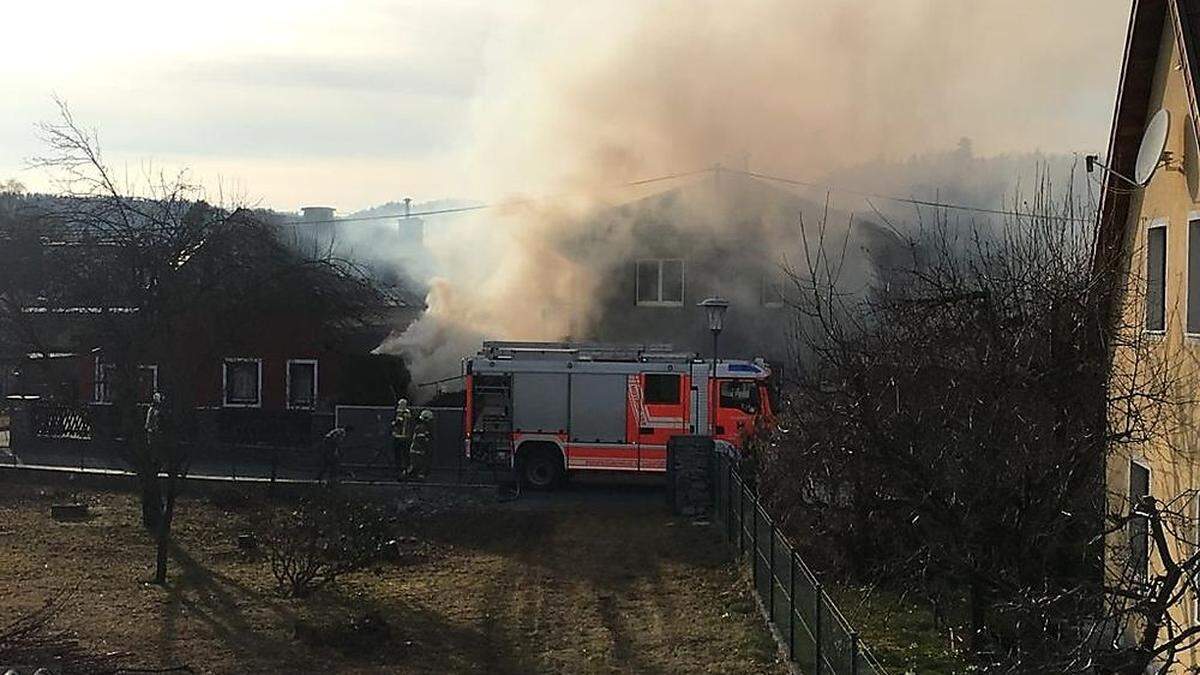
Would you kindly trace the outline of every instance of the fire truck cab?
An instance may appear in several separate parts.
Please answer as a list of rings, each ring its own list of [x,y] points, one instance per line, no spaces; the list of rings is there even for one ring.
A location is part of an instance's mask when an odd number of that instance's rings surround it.
[[[528,486],[550,488],[570,471],[585,470],[665,473],[667,441],[674,435],[711,434],[740,448],[746,436],[771,415],[767,384],[770,370],[762,360],[719,360],[714,379],[712,363],[693,354],[674,352],[669,345],[641,346],[538,342],[485,342],[479,353],[464,360],[466,407],[465,451],[472,460],[508,465]]]

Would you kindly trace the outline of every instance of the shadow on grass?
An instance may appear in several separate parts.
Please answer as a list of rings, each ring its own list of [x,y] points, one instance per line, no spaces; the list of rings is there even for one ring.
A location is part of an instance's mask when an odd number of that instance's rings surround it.
[[[623,672],[663,672],[670,656],[653,652],[686,638],[692,632],[695,608],[680,607],[680,598],[662,589],[679,585],[679,579],[730,571],[731,554],[713,527],[693,525],[689,519],[672,517],[667,509],[664,491],[657,487],[572,485],[568,491],[527,495],[523,504],[479,513],[444,514],[415,525],[422,536],[446,546],[488,554],[502,560],[502,569],[480,592],[485,614],[482,629],[487,636],[521,633],[546,623],[553,609],[541,603],[583,602],[578,611],[592,613],[594,625],[606,638],[595,644],[605,648],[608,666]],[[514,608],[513,596],[529,593],[538,598],[532,608],[536,617]],[[655,614],[666,637],[647,634],[656,624],[647,614]],[[574,591],[571,599],[558,598],[555,594],[564,588]],[[719,617],[721,609],[714,605],[701,611]]]
[[[344,590],[336,586],[303,600],[285,599],[268,590],[260,590],[203,564],[177,545],[172,554],[178,569],[162,611],[162,638],[158,656],[165,664],[180,660],[174,649],[182,620],[199,621],[233,654],[245,671],[289,670],[295,672],[311,672],[316,663],[333,668],[353,664],[362,667],[377,666],[435,672],[460,672],[467,670],[501,673],[535,673],[537,665],[480,629],[453,625],[436,612],[399,600],[345,595]],[[340,649],[337,645],[312,639],[313,626],[344,626],[364,616],[379,616],[387,626],[371,644],[355,644],[352,649]],[[208,669],[204,663],[189,663],[193,668]]]

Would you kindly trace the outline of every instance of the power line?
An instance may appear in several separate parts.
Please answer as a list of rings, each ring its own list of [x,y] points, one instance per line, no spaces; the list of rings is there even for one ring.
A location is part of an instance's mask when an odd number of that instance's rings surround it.
[[[558,198],[568,192],[555,195],[465,206],[397,214],[352,217],[316,220],[295,220],[284,223],[290,225],[308,225],[400,219],[427,216],[466,212],[519,205]],[[687,177],[713,171],[712,166],[701,169],[675,173],[617,184],[613,188],[634,187]]]
[[[770,174],[715,165],[710,167],[621,183],[612,187],[635,187],[702,174],[722,171],[775,182],[868,198],[880,199],[917,206],[1021,218],[1039,218],[1064,222],[1091,223],[1093,219],[971,206],[956,203],[897,196],[857,190]],[[474,205],[387,215],[353,217],[317,220],[297,220],[286,223],[292,225],[309,225],[387,220],[468,212],[519,205],[558,198],[566,192],[556,195]]]
[[[998,215],[1029,218],[1041,218],[1067,222],[1090,223],[1094,219],[1041,214],[976,207],[953,203],[902,197],[854,190],[767,174],[743,170],[723,168],[721,170],[767,180],[805,187],[820,189],[835,193],[843,193],[861,197],[881,199],[913,205]]]

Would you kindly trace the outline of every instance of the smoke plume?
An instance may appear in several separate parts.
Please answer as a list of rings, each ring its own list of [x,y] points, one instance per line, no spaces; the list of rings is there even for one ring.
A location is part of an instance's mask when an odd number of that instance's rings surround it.
[[[504,199],[525,193],[567,193],[570,197],[533,201],[426,228],[438,276],[432,283],[426,316],[382,349],[408,355],[416,381],[455,374],[459,357],[475,349],[480,338],[535,339],[585,337],[595,286],[624,257],[632,223],[611,215],[611,207],[679,183],[617,188],[628,181],[706,167],[715,163],[811,181],[856,174],[853,167],[954,148],[962,137],[971,137],[976,154],[1037,150],[1049,152],[1094,151],[1104,145],[1127,7],[1098,8],[1089,0],[1050,3],[991,0],[766,0],[737,4],[680,0],[630,2],[518,4],[522,19],[492,41],[467,174],[479,192]],[[861,199],[833,195],[835,209],[849,213],[868,209]],[[1112,28],[1104,36],[1074,30],[1082,16]],[[580,241],[588,241],[589,255],[571,254]]]

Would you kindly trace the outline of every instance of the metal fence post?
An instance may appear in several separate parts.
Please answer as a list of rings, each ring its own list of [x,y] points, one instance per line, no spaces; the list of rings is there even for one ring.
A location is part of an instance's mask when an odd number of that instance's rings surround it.
[[[768,568],[769,576],[769,582],[768,586],[769,596],[769,614],[772,623],[775,623],[775,585],[776,581],[775,568],[775,549],[776,527],[774,523],[768,517],[770,539],[769,544],[769,564]]]
[[[855,631],[850,631],[851,655],[851,675],[858,675],[859,647],[859,634]]]
[[[789,619],[788,623],[789,631],[789,637],[788,641],[789,649],[789,661],[795,662],[795,635],[794,624],[796,611],[795,604],[795,563],[796,553],[791,549],[789,557]]]
[[[757,500],[752,498],[752,532],[751,536],[752,570],[755,592],[759,592],[757,583],[758,577],[758,567],[757,563],[759,550],[758,543],[758,507]]]
[[[739,476],[739,498],[738,521],[738,556],[740,558],[744,551],[744,536],[745,532],[744,521],[745,491]]]
[[[725,469],[725,509],[727,542],[731,543],[733,540],[732,523],[733,525],[732,504],[732,464],[728,458],[723,458]]]
[[[822,617],[823,593],[821,584],[817,581],[814,585],[815,591],[815,611],[813,624],[814,628],[815,660],[814,673],[820,675],[824,670],[823,666],[822,641]]]

